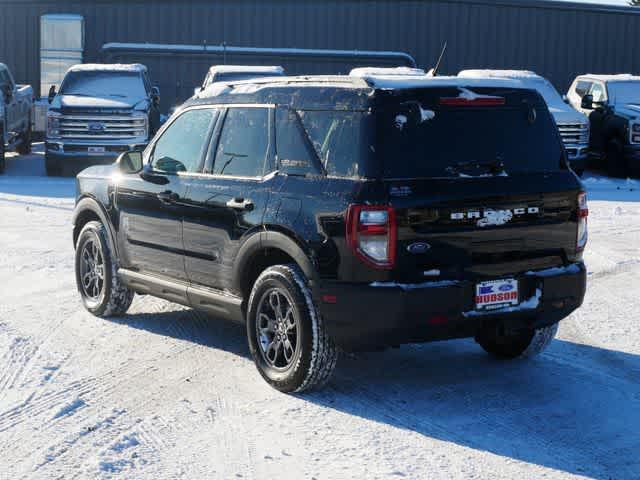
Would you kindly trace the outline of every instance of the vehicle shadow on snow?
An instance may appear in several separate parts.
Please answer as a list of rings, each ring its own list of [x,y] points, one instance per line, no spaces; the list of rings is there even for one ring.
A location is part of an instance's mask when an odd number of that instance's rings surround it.
[[[640,467],[640,435],[640,356],[558,340],[540,357],[527,361],[499,361],[487,355],[471,339],[402,347],[377,353],[365,353],[341,358],[333,380],[324,391],[297,395],[300,399],[345,413],[463,446],[570,473],[598,478],[637,478]],[[230,352],[250,361],[244,326],[188,310],[177,310],[163,313],[140,313],[109,319],[120,324]],[[255,382],[262,381],[256,373]]]
[[[379,354],[364,354],[341,363],[329,390],[308,395],[305,399],[347,413],[408,430],[430,437],[502,456],[575,474],[603,478],[638,478],[640,471],[640,356],[555,339],[548,352],[533,360],[505,362],[488,357],[471,339],[404,347]]]

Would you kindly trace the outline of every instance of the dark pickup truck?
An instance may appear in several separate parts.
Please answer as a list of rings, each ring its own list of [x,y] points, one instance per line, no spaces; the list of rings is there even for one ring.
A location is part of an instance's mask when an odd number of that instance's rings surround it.
[[[280,391],[301,391],[322,386],[335,368],[339,350],[371,350],[408,343],[472,337],[489,353],[504,358],[528,357],[542,351],[554,337],[559,322],[583,303],[586,277],[582,256],[587,239],[587,202],[581,182],[569,168],[559,133],[541,95],[512,81],[373,74],[363,77],[287,77],[239,82],[206,97],[194,99],[177,111],[144,151],[125,152],[114,166],[92,167],[79,174],[73,236],[78,290],[87,309],[97,316],[125,315],[135,293],[153,295],[246,324],[248,344],[260,374]]]

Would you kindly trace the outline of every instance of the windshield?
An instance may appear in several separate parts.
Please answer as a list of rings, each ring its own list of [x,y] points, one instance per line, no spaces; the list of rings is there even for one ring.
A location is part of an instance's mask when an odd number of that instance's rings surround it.
[[[562,167],[563,150],[552,119],[545,105],[535,93],[523,90],[474,88],[473,90],[450,87],[425,89],[412,96],[406,95],[381,109],[378,115],[377,128],[378,153],[382,158],[384,176],[388,178],[506,176],[514,173],[557,170]],[[477,95],[478,102],[465,104],[460,95],[472,99]]]
[[[105,71],[80,71],[76,72],[69,72],[66,76],[61,86],[60,93],[64,95],[74,95],[94,97],[115,98],[122,98],[141,99],[146,97],[146,91],[142,77],[139,72]]]
[[[640,104],[640,81],[627,81],[623,82],[612,82],[608,84],[609,98],[616,103],[625,103]]]

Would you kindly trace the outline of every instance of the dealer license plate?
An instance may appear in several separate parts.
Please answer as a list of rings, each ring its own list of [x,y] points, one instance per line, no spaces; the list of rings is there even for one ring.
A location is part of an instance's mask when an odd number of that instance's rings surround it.
[[[88,147],[88,155],[100,155],[105,153],[105,147]]]
[[[518,287],[518,281],[515,279],[503,279],[481,282],[476,285],[476,293],[475,302],[477,310],[489,310],[513,306],[517,306],[519,302]]]

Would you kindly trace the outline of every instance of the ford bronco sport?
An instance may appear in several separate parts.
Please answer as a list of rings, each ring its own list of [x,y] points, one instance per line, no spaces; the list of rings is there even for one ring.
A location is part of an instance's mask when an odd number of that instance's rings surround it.
[[[407,343],[472,337],[490,354],[504,358],[526,357],[540,352],[554,338],[558,322],[582,304],[586,277],[582,254],[587,238],[587,204],[581,182],[569,168],[560,135],[540,94],[510,80],[413,77],[374,75],[361,77],[349,76],[287,77],[239,82],[206,97],[189,101],[168,121],[145,150],[123,153],[115,165],[90,167],[79,175],[73,234],[78,288],[86,309],[98,316],[123,315],[136,293],[152,295],[245,323],[249,347],[261,375],[275,388],[289,393],[323,386],[334,370],[339,351],[368,350]]]

